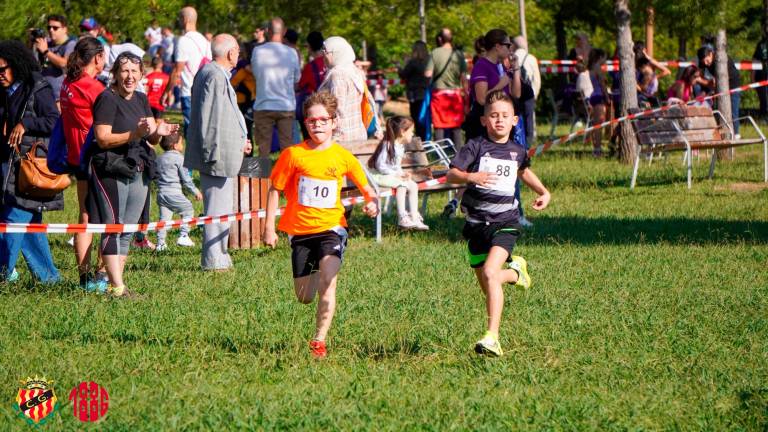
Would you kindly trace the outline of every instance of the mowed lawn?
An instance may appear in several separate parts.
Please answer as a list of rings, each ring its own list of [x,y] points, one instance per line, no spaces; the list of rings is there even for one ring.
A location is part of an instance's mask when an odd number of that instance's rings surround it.
[[[768,428],[768,193],[762,182],[762,148],[738,149],[736,161],[719,163],[714,181],[706,180],[707,158],[696,159],[693,190],[687,190],[680,152],[641,168],[638,189],[628,190],[630,168],[614,161],[592,159],[583,144],[562,147],[533,161],[535,170],[553,193],[552,205],[542,213],[527,212],[535,224],[515,250],[528,259],[533,285],[529,292],[507,289],[501,339],[506,352],[502,358],[477,358],[471,348],[485,329],[484,299],[466,262],[461,219],[438,219],[446,195],[432,195],[426,222],[433,228],[429,233],[399,233],[392,214],[385,218],[384,242],[373,241],[373,223],[355,211],[350,244],[340,276],[337,313],[329,338],[329,358],[318,362],[309,357],[307,343],[313,334],[315,306],[296,303],[291,285],[290,250],[284,236],[276,250],[233,251],[236,270],[225,274],[199,272],[199,246],[188,250],[173,246],[168,253],[131,252],[126,283],[145,297],[137,301],[112,300],[77,289],[73,255],[64,235],[50,236],[55,259],[68,282],[52,287],[34,286],[21,263],[22,282],[0,287],[0,430],[30,430],[12,409],[19,379],[43,375],[54,380],[60,408],[46,428],[56,430],[448,430],[763,430]],[[109,412],[99,425],[85,425],[74,419],[68,393],[77,382],[95,380],[110,392]],[[49,221],[75,221],[74,190],[69,189],[66,212],[49,215]],[[524,190],[524,203],[529,207],[533,193]],[[200,231],[192,232],[199,245]]]

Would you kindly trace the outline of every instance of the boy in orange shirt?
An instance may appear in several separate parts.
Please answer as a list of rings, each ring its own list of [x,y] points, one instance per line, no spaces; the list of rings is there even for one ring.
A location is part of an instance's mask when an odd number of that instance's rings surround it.
[[[329,92],[316,92],[308,98],[303,105],[304,116],[310,139],[284,150],[274,166],[270,178],[272,183],[268,195],[264,242],[273,249],[277,243],[275,220],[280,191],[286,196],[287,204],[277,227],[288,234],[292,250],[292,265],[295,293],[299,301],[305,304],[311,303],[319,292],[319,299],[316,317],[316,333],[310,344],[311,354],[319,359],[327,355],[325,340],[335,311],[335,290],[347,240],[346,221],[340,195],[343,176],[349,177],[363,194],[366,203],[363,213],[374,218],[379,212],[377,195],[368,183],[362,167],[357,159],[348,151],[332,140],[333,131],[337,125],[336,113],[338,102]]]

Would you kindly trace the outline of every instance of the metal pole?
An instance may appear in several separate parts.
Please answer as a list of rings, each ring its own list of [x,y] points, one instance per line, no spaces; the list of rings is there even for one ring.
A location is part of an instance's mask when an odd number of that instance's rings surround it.
[[[426,33],[425,10],[425,0],[419,0],[419,15],[420,29],[420,33],[421,41],[426,43]]]
[[[519,16],[520,30],[520,34],[528,41],[527,34],[526,26],[525,11],[525,0],[518,0],[519,8]]]

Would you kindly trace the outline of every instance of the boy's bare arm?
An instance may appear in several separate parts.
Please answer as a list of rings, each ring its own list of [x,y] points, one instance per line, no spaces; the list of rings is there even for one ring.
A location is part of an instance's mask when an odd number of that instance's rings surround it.
[[[379,202],[378,197],[374,189],[373,189],[369,184],[360,189],[364,196],[366,204],[363,210],[366,215],[370,217],[374,217],[378,215],[379,209]]]
[[[496,183],[497,177],[494,173],[486,172],[475,172],[471,173],[463,171],[457,168],[451,168],[447,175],[447,182],[454,184],[467,184],[472,183],[487,187]]]
[[[265,244],[273,248],[276,246],[278,238],[275,229],[276,212],[278,207],[280,191],[271,186],[268,192],[266,211],[266,221],[263,239]]]
[[[519,178],[538,195],[532,206],[536,210],[542,210],[547,207],[551,198],[550,193],[533,171],[527,168],[520,172]]]

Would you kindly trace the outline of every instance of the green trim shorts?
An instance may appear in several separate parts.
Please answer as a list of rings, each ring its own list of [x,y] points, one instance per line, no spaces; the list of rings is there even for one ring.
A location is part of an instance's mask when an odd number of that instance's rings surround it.
[[[468,240],[468,255],[470,267],[475,268],[479,268],[484,265],[490,250],[493,246],[500,246],[508,252],[507,262],[511,261],[511,254],[518,239],[522,233],[522,227],[516,223],[507,222],[499,223],[473,223],[467,222],[464,227],[462,233],[464,238]]]

